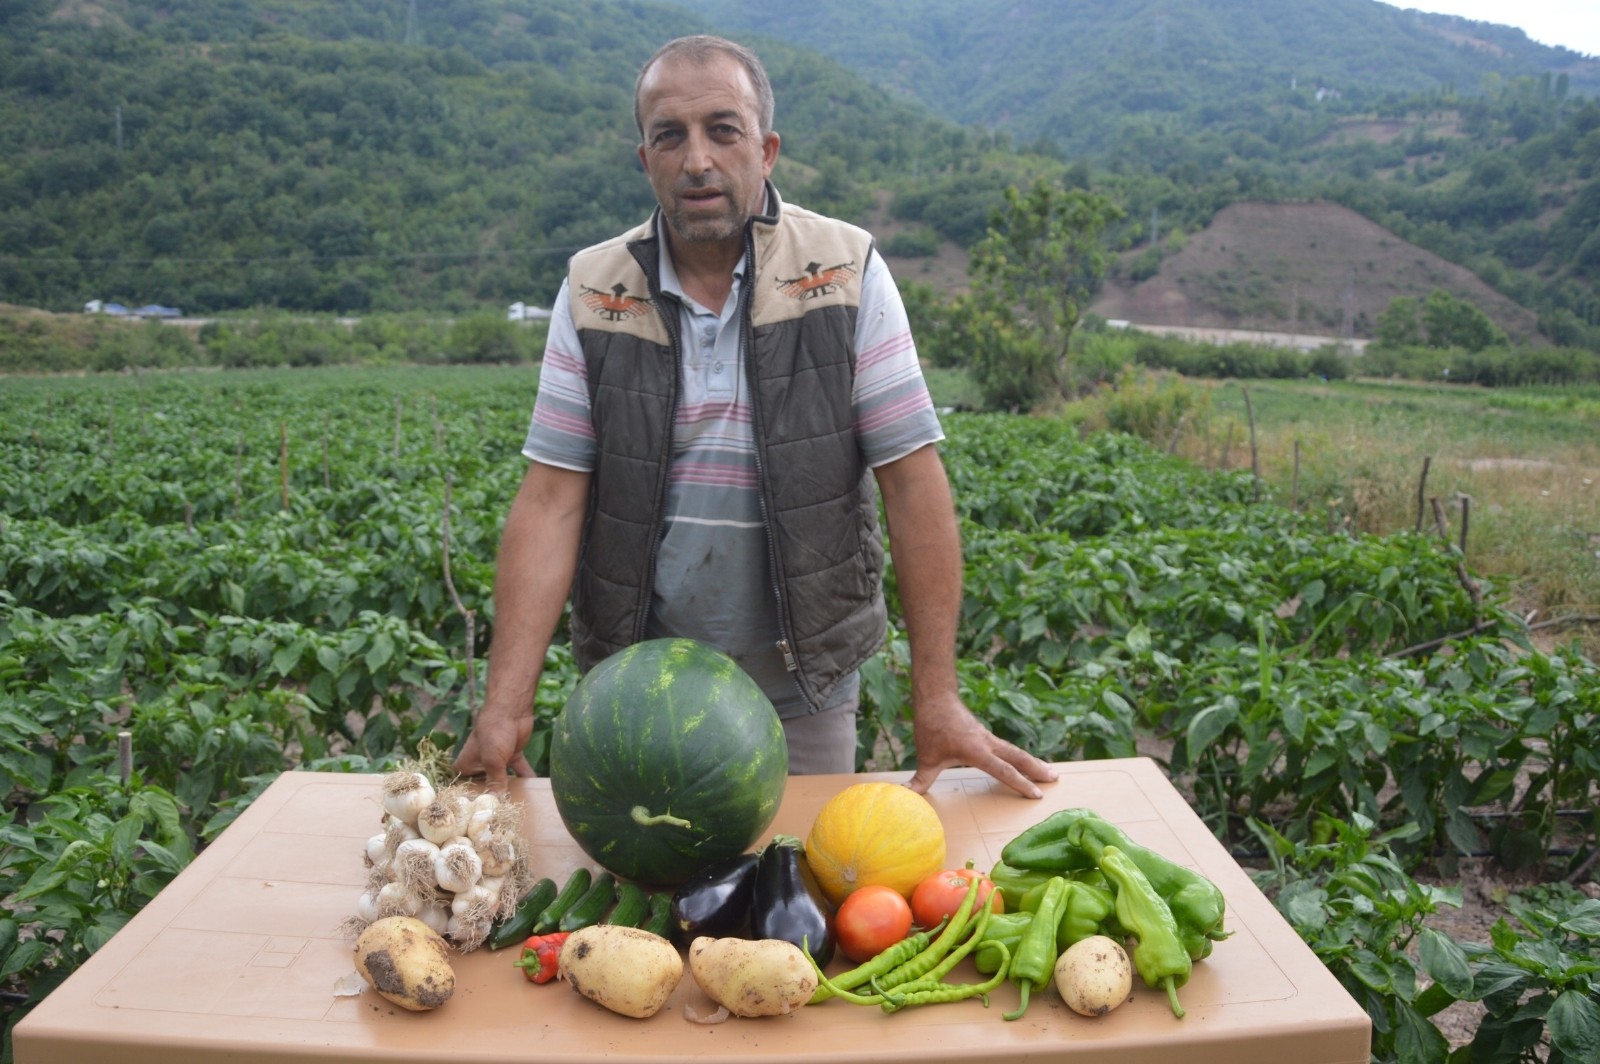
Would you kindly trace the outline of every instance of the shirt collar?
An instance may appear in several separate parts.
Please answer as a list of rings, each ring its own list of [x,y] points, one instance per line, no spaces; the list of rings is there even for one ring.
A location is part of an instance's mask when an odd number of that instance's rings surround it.
[[[661,291],[684,299],[688,298],[681,288],[681,284],[670,255],[669,244],[663,228],[667,223],[658,210],[657,216],[658,236],[658,265]],[[746,257],[741,255],[733,271],[735,293],[745,276]],[[769,183],[764,189],[764,213],[770,215],[773,209],[773,191]]]

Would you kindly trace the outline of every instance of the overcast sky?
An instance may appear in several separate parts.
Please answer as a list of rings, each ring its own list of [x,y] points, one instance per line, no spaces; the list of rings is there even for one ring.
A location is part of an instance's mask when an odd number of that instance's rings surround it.
[[[1543,44],[1561,46],[1591,56],[1600,57],[1600,2],[1594,0],[1460,0],[1395,0],[1394,6],[1455,15],[1475,20],[1519,27],[1532,39]]]

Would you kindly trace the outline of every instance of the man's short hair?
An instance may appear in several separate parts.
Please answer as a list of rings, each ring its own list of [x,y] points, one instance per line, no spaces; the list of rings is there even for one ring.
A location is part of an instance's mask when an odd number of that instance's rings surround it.
[[[723,38],[710,35],[694,35],[675,39],[665,44],[641,67],[634,87],[634,116],[640,135],[644,134],[640,101],[642,87],[646,76],[655,65],[665,60],[702,64],[720,57],[733,58],[744,68],[754,90],[758,113],[759,132],[763,137],[772,131],[775,106],[774,94],[768,76],[760,59],[748,48]]]

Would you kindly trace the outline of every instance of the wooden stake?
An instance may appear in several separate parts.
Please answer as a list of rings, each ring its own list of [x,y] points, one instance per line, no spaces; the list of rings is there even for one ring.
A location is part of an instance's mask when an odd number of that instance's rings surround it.
[[[1248,388],[1243,388],[1242,392],[1246,408],[1251,452],[1251,466],[1253,478],[1253,501],[1259,501],[1261,494],[1261,479],[1256,428],[1253,415],[1253,408],[1250,398]]]
[[[398,460],[401,448],[402,428],[403,400],[398,395],[395,400],[395,422],[393,448],[393,457]]]
[[[331,490],[331,472],[329,460],[328,440],[325,434],[321,441],[321,451],[323,479],[325,490]]]
[[[280,497],[281,501],[280,508],[286,511],[290,508],[289,497],[288,476],[289,466],[286,422],[280,421]]]
[[[243,428],[240,428],[236,449],[236,468],[235,519],[239,517],[242,507],[242,499],[243,461],[245,437]]]
[[[1425,456],[1417,491],[1417,511],[1415,533],[1420,534],[1423,525],[1426,494],[1426,485],[1431,464],[1431,456]]]
[[[132,755],[132,737],[130,731],[122,730],[117,733],[119,776],[121,783],[125,785],[130,781],[133,766]]]
[[[1290,509],[1298,510],[1298,484],[1300,472],[1300,441],[1296,438],[1293,445],[1293,467]]]
[[[1461,495],[1461,526],[1458,543],[1458,548],[1464,556],[1466,552],[1470,518],[1470,496]]]
[[[475,716],[477,706],[475,652],[475,612],[467,609],[461,600],[454,585],[450,563],[450,514],[452,503],[452,475],[447,473],[445,479],[444,503],[441,524],[441,555],[445,585],[455,608],[464,618],[466,629],[465,648],[468,676],[468,707],[470,715]]]

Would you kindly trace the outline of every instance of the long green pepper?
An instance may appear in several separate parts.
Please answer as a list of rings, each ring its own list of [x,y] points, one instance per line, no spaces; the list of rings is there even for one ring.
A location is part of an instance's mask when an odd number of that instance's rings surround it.
[[[1032,991],[1044,989],[1052,979],[1057,956],[1056,939],[1057,928],[1066,899],[1067,883],[1063,877],[1055,877],[1044,889],[1030,923],[1027,928],[1010,963],[1010,977],[1020,990],[1020,1003],[1018,1008],[1003,1015],[1006,1020],[1019,1019],[1027,1009]]]
[[[1105,846],[1100,856],[1100,866],[1115,888],[1117,917],[1128,933],[1137,940],[1131,958],[1147,988],[1165,988],[1173,1014],[1181,1019],[1186,1013],[1178,1001],[1177,990],[1186,983],[1192,970],[1192,960],[1181,939],[1177,922],[1170,908],[1137,864],[1116,846]]]
[[[942,923],[935,928],[916,932],[885,950],[876,957],[831,979],[827,978],[808,950],[805,951],[819,975],[819,985],[807,1004],[817,1004],[833,996],[847,997],[839,991],[851,991],[890,971],[914,957],[929,945],[937,931],[946,925]]]
[[[1009,961],[1009,951],[1003,943],[997,943],[996,947],[1002,955],[998,968],[989,978],[979,983],[943,984],[925,989],[912,989],[909,985],[901,988],[901,993],[895,998],[882,1001],[881,1006],[884,1012],[893,1012],[905,1007],[950,1002],[975,997],[983,997],[985,1007],[988,1007],[988,994],[998,987],[1008,977]]]
[[[1056,812],[1011,840],[1002,851],[1002,863],[1021,872],[1044,871],[1061,874],[1099,867],[1102,850],[1113,845],[1135,862],[1178,921],[1180,937],[1192,961],[1210,955],[1214,942],[1227,938],[1232,933],[1224,930],[1225,900],[1219,888],[1207,877],[1131,840],[1121,829],[1088,809],[1070,808]]]
[[[935,968],[957,945],[968,937],[971,926],[971,916],[981,881],[974,876],[957,910],[943,925],[943,929],[927,947],[890,971],[869,981],[880,992],[917,980]]]
[[[901,994],[938,988],[947,974],[977,946],[984,936],[986,927],[993,917],[992,904],[979,905],[977,917],[972,918],[958,945],[920,977],[899,984],[898,988]]]

